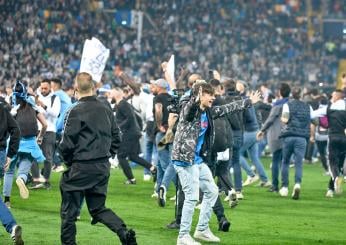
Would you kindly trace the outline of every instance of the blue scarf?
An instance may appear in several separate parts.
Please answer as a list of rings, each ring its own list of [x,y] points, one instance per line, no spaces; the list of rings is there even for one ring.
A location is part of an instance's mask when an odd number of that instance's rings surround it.
[[[288,102],[289,98],[285,98],[277,100],[274,104],[273,102],[273,106],[277,106],[282,105]]]

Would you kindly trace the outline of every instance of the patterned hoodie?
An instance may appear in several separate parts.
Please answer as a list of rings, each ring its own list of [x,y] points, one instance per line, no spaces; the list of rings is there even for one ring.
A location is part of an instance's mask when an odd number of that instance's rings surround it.
[[[191,165],[194,164],[195,152],[197,142],[200,130],[200,119],[202,111],[199,106],[199,103],[196,103],[194,97],[185,104],[180,114],[178,125],[173,144],[172,157],[172,161],[178,161],[185,162]],[[251,106],[251,99],[245,99],[243,100],[235,101],[227,104],[206,109],[206,112],[208,120],[208,127],[200,155],[204,161],[208,162],[208,157],[214,141],[214,128],[213,119],[223,117],[229,114],[238,112],[248,108]]]

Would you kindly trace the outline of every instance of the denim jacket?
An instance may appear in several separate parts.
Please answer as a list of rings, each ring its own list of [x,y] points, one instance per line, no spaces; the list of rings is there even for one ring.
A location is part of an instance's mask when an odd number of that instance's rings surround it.
[[[195,98],[192,97],[183,107],[181,111],[173,144],[172,156],[172,160],[180,161],[188,163],[192,165],[194,163],[195,151],[200,129],[200,118],[202,111],[199,106],[199,103],[195,103]],[[208,128],[205,136],[205,140],[202,146],[201,153],[200,155],[207,163],[210,156],[210,152],[214,141],[214,128],[213,119],[226,116],[231,113],[235,113],[243,110],[251,106],[251,99],[245,99],[243,100],[235,101],[227,104],[206,109],[208,121]]]

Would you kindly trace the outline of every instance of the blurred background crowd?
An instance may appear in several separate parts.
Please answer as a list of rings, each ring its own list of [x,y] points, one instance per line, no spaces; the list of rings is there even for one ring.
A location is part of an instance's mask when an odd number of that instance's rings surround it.
[[[30,82],[38,82],[43,78],[60,77],[66,86],[70,85],[79,68],[84,41],[94,36],[100,39],[111,52],[104,78],[105,83],[118,82],[112,73],[115,66],[120,65],[129,74],[143,82],[161,76],[160,63],[175,53],[176,63],[187,67],[189,71],[205,75],[209,69],[216,69],[226,76],[236,77],[246,81],[253,86],[264,83],[274,86],[277,82],[282,81],[314,87],[318,84],[334,87],[338,70],[339,60],[346,55],[346,40],[341,36],[331,38],[323,34],[321,18],[330,18],[337,19],[345,17],[346,7],[342,0],[328,1],[317,1],[253,0],[247,3],[243,1],[212,0],[208,1],[186,0],[165,1],[161,0],[133,1],[110,0],[96,1],[87,0],[53,1],[42,0],[34,1],[10,1],[0,0],[0,7],[0,85],[8,86],[20,77]],[[137,41],[137,30],[117,22],[113,10],[121,11],[135,9],[143,11],[145,15],[140,50]]]

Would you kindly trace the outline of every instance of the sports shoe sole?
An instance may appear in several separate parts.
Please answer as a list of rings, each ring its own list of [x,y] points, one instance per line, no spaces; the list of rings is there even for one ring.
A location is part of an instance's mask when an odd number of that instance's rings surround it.
[[[158,205],[161,207],[165,207],[166,201],[166,193],[165,188],[161,186],[159,189],[158,200]]]
[[[21,198],[24,199],[28,199],[29,197],[29,191],[26,186],[23,180],[24,179],[18,178],[16,179],[16,183],[19,189],[20,195]]]
[[[207,237],[202,234],[197,233],[195,232],[193,237],[196,239],[208,242],[213,242],[217,243],[220,242],[220,239],[216,237],[214,238]]]
[[[40,184],[35,185],[31,187],[28,188],[32,190],[37,189],[43,189],[44,187],[44,183],[40,183]]]
[[[299,199],[300,193],[300,188],[296,188],[296,190],[295,188],[292,196],[292,199],[297,200]]]

